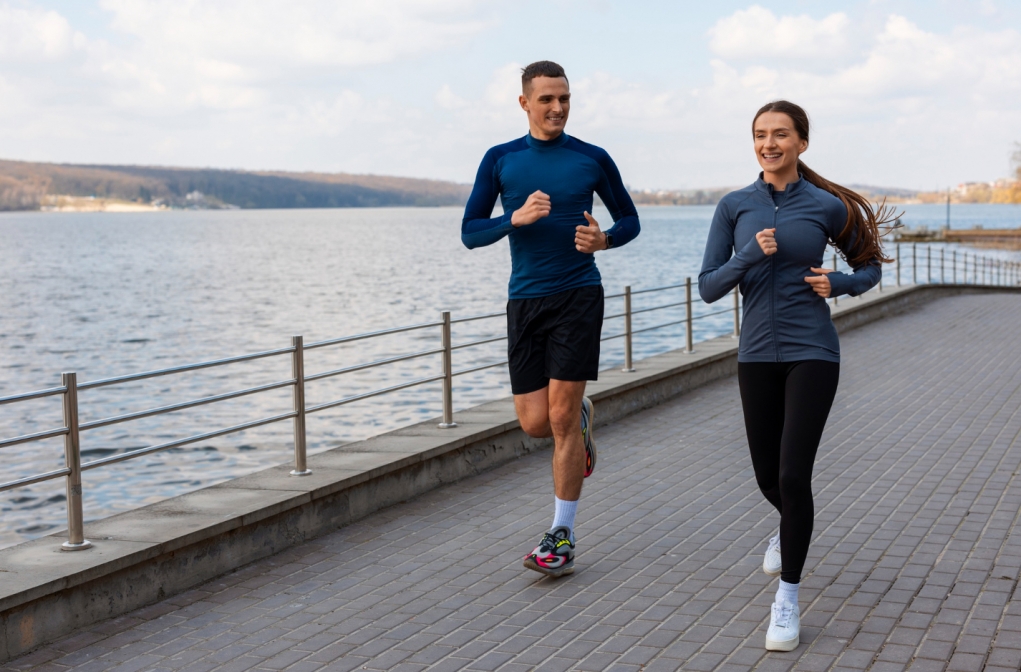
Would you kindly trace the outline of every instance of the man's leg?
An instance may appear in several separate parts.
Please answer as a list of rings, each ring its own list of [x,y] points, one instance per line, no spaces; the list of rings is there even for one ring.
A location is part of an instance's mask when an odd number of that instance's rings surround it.
[[[552,379],[548,387],[529,393],[514,396],[515,408],[523,430],[530,436],[536,438],[554,437],[553,473],[555,494],[560,499],[576,501],[580,498],[586,458],[581,427],[581,406],[587,381],[563,381]]]
[[[555,493],[558,499],[576,502],[580,497],[584,475],[586,457],[581,427],[581,405],[587,381],[564,381],[551,379],[549,389],[549,423],[554,437],[553,474]]]
[[[532,436],[554,436],[553,468],[555,507],[552,529],[544,535],[542,541],[525,559],[524,566],[554,577],[573,572],[575,544],[574,523],[583,480],[595,464],[595,447],[591,435],[594,408],[584,395],[587,380],[595,380],[598,373],[599,347],[603,313],[603,293],[601,285],[578,288],[544,299],[544,309],[548,320],[543,331],[543,374],[548,382],[543,391],[523,386],[517,389],[528,394],[515,395],[516,409],[523,428]]]
[[[553,435],[554,439],[553,468],[555,499],[554,519],[550,531],[545,534],[539,545],[524,560],[524,567],[555,577],[574,572],[574,521],[586,466],[586,454],[581,425],[585,381],[564,381],[551,379],[548,387],[532,393],[515,396],[515,404],[522,426],[531,436],[540,437]]]
[[[527,434],[534,438],[548,438],[554,435],[550,424],[549,401],[549,385],[530,393],[513,395],[516,413],[523,430]]]

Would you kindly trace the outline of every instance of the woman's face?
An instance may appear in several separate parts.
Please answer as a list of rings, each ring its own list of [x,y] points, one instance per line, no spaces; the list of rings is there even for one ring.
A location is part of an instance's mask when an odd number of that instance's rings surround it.
[[[796,179],[798,157],[808,148],[808,142],[800,137],[795,130],[793,122],[787,114],[776,112],[765,112],[756,119],[753,125],[753,134],[756,157],[763,171],[768,174],[791,176]]]

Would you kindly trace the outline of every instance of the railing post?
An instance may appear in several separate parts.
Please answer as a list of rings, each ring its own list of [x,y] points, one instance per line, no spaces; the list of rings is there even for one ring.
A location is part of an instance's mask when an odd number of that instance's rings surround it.
[[[917,243],[912,243],[912,284],[917,284]]]
[[[685,284],[686,318],[686,346],[685,353],[690,354],[694,352],[693,347],[693,326],[692,301],[691,278],[687,276]]]
[[[899,287],[901,286],[901,243],[896,243],[896,286]]]
[[[624,291],[624,309],[625,331],[625,360],[623,372],[634,372],[633,363],[632,334],[632,317],[631,290],[631,286],[625,286]]]
[[[932,284],[931,253],[931,245],[926,245],[927,255],[927,284]]]
[[[940,272],[941,284],[945,284],[945,248],[940,247]]]
[[[452,385],[453,381],[452,372],[452,348],[451,325],[451,314],[448,310],[442,313],[441,344],[443,352],[443,419],[439,426],[441,428],[452,428],[457,426],[453,419]]]
[[[65,436],[65,466],[71,473],[67,475],[66,484],[68,528],[69,539],[60,546],[64,551],[76,551],[91,548],[93,544],[84,538],[80,449],[80,440],[76,372],[62,373],[62,384],[66,389],[62,397],[65,428],[68,430]]]
[[[836,254],[832,254],[832,266],[834,271],[838,270],[837,269],[837,264],[838,258]],[[837,306],[838,302],[838,298],[835,296],[833,296],[833,306]],[[899,258],[898,263],[899,265]]]
[[[738,287],[735,287],[734,292],[734,327],[733,338],[740,338],[740,292]]]
[[[293,395],[293,407],[295,415],[293,420],[294,442],[294,470],[290,471],[290,476],[306,476],[312,473],[307,467],[305,393],[305,380],[303,356],[303,336],[292,336],[292,376],[294,380]]]

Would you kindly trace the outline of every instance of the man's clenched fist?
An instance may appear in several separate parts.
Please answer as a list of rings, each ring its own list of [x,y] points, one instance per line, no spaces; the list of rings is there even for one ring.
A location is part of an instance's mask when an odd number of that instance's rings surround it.
[[[518,227],[531,224],[540,219],[549,215],[551,211],[551,204],[550,197],[540,190],[538,190],[529,195],[524,205],[513,213],[511,218],[511,222],[514,227]]]

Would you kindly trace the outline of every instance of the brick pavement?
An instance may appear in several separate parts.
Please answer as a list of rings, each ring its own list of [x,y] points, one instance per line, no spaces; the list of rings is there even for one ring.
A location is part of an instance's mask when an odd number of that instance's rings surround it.
[[[1015,594],[1021,567],[1021,533],[1017,528],[1021,498],[1021,356],[1021,299],[1004,295],[950,297],[843,335],[843,377],[815,470],[816,528],[802,589],[802,645],[791,654],[765,653],[763,643],[775,581],[761,572],[761,555],[779,520],[756,489],[744,438],[735,378],[724,380],[598,431],[599,469],[586,483],[578,521],[579,549],[577,574],[554,581],[522,569],[520,559],[549,523],[552,512],[549,453],[534,455],[395,507],[179,596],[87,629],[7,664],[2,670],[488,670],[824,670],[1018,670],[1021,666],[1021,594]]]

